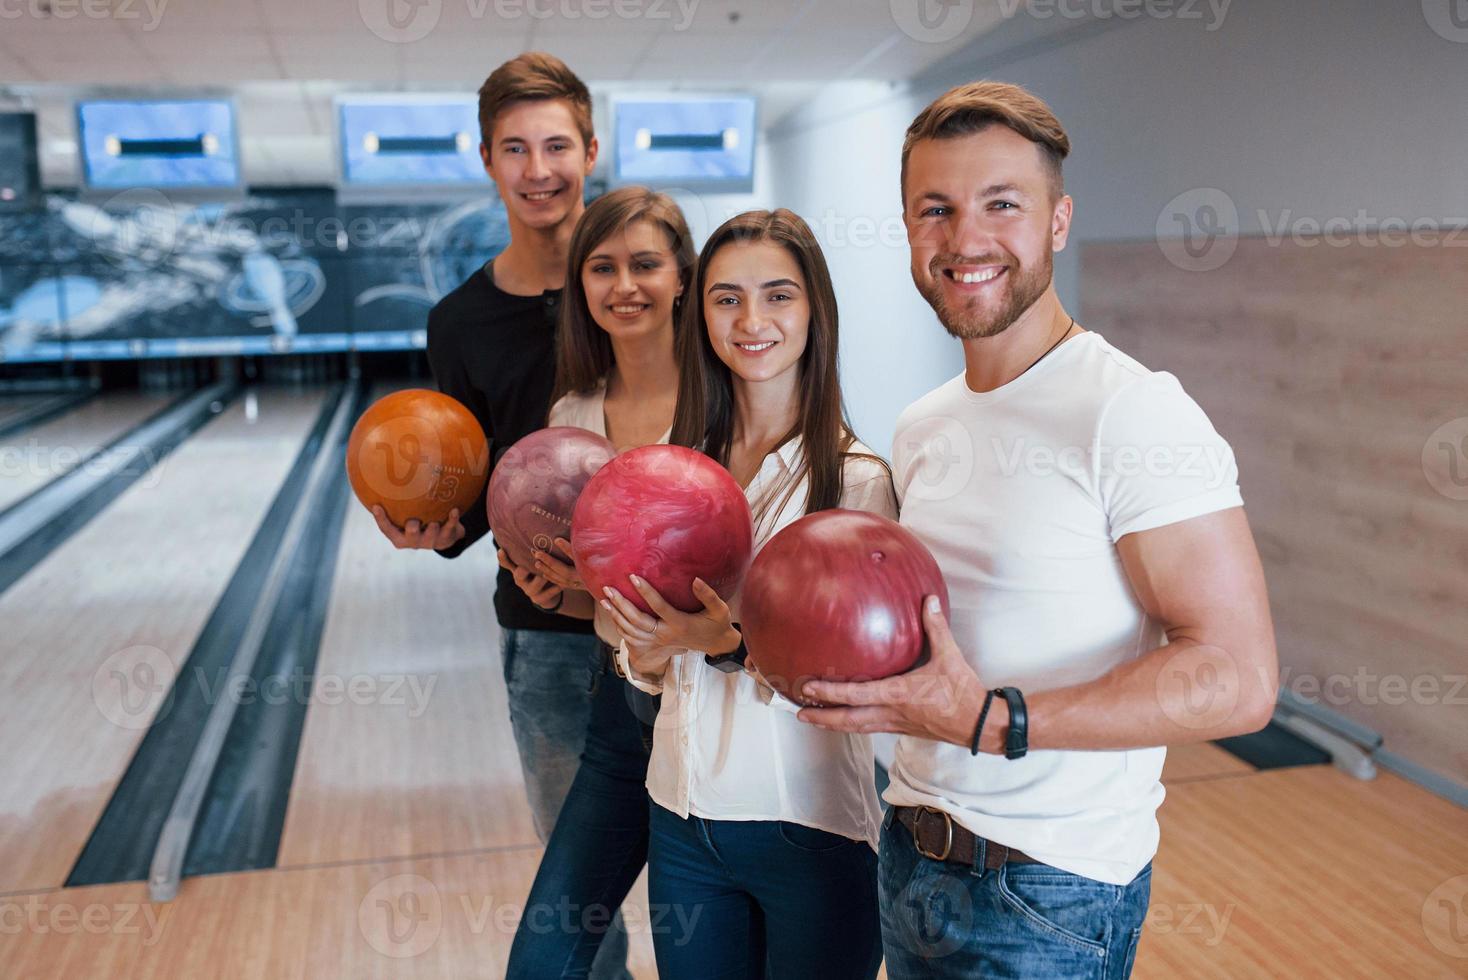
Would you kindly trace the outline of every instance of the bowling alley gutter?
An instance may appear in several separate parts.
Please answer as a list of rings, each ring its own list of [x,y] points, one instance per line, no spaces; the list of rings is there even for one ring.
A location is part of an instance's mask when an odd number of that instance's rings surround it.
[[[297,557],[307,524],[341,464],[336,452],[328,450],[344,444],[346,434],[361,404],[360,382],[354,382],[337,400],[335,411],[310,468],[306,483],[264,576],[249,619],[229,667],[230,680],[249,678],[259,657],[293,562]],[[149,875],[149,895],[154,902],[169,902],[177,895],[191,839],[239,704],[236,698],[222,698],[213,703],[153,852]]]
[[[159,465],[167,455],[218,414],[237,396],[241,388],[234,382],[217,384],[184,397],[90,456],[80,464],[0,513],[0,594],[6,590],[84,526],[121,493]]]

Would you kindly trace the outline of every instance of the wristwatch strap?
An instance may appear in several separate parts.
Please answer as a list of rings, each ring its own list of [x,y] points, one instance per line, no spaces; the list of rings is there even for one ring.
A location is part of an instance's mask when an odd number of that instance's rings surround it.
[[[1020,690],[1014,687],[1002,687],[998,692],[1005,700],[1008,706],[1010,716],[1005,741],[1005,759],[1015,760],[1024,757],[1028,750],[1028,722],[1026,705]]]
[[[721,671],[731,673],[743,671],[748,653],[742,634],[742,630],[739,623],[733,623],[734,628],[741,633],[739,645],[733,652],[717,655],[705,654],[705,660],[707,664]]]

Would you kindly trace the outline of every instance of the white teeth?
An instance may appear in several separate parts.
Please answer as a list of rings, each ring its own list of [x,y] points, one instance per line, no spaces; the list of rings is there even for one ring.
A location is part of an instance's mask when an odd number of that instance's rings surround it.
[[[526,194],[525,196],[527,200],[536,201],[536,202],[546,200],[553,196],[557,192],[553,191],[547,191],[545,192],[541,192]]]
[[[641,312],[646,307],[642,303],[635,305],[614,305],[612,308],[613,312],[619,314],[633,314]]]
[[[761,351],[773,346],[775,342],[771,341],[757,344],[736,344],[736,346],[749,351]]]
[[[983,282],[986,282],[998,277],[1004,270],[1000,268],[985,272],[963,273],[953,273],[953,277],[956,281],[967,284]]]

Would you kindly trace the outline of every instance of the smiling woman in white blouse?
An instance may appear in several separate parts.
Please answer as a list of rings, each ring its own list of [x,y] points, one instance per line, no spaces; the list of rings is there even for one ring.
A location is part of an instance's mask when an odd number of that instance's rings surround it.
[[[624,640],[619,657],[634,686],[662,696],[647,779],[650,798],[649,899],[673,926],[653,933],[659,975],[670,979],[727,977],[875,977],[881,962],[875,854],[881,819],[868,737],[822,731],[799,723],[792,708],[743,667],[737,596],[728,605],[701,580],[693,585],[706,608],[688,615],[670,607],[640,578],[631,581],[659,615],[645,615],[614,589],[601,598]],[[680,391],[671,442],[698,447],[727,467],[746,492],[755,518],[756,550],[780,529],[807,513],[839,506],[897,516],[888,466],[855,438],[844,413],[837,371],[837,309],[826,262],[810,229],[800,217],[784,209],[740,214],[712,233],[702,252],[678,342]]]

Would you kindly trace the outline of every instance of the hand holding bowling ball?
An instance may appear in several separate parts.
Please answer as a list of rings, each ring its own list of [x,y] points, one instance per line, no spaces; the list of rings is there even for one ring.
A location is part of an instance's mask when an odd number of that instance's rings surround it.
[[[516,442],[499,458],[489,483],[486,503],[489,521],[496,540],[516,566],[531,568],[537,551],[559,559],[570,559],[569,553],[556,554],[556,540],[571,535],[572,517],[579,495],[592,476],[617,454],[609,440],[583,428],[557,426],[535,431]]]
[[[714,655],[732,652],[738,648],[740,634],[733,628],[731,611],[721,597],[702,579],[693,580],[693,593],[704,606],[698,612],[686,613],[673,607],[639,576],[631,576],[631,584],[652,609],[652,614],[644,613],[618,591],[608,587],[599,598],[632,652],[646,651],[662,647],[673,647],[700,651]]]
[[[722,597],[732,596],[748,567],[753,543],[752,519],[744,492],[726,469],[702,453],[681,446],[657,445],[635,448],[614,458],[592,477],[582,491],[571,520],[577,571],[593,596],[601,598],[610,586],[645,614],[654,612],[645,597],[631,587],[629,576],[639,574],[672,608],[691,614],[706,608],[695,592],[693,582],[700,578]]]
[[[416,519],[410,519],[405,527],[400,528],[393,524],[386,511],[380,504],[373,504],[372,513],[380,530],[396,548],[404,550],[421,549],[435,550],[450,547],[465,536],[466,531],[460,522],[458,509],[454,509],[444,522],[424,525]]]
[[[842,681],[883,679],[910,669],[926,648],[922,608],[925,596],[939,595],[945,615],[948,609],[947,590],[935,560],[913,533],[885,517],[867,512],[835,509],[807,515],[787,526],[767,542],[753,562],[743,587],[741,613],[744,639],[751,657],[772,687],[791,700],[806,704],[814,703],[799,693],[806,680]]]
[[[575,557],[574,547],[568,539],[558,537],[553,540],[552,545],[557,553],[569,556],[570,561],[563,561],[550,552],[537,550],[532,553],[535,572],[564,589],[584,591],[586,587],[577,573],[574,565]]]
[[[470,411],[449,396],[425,389],[409,389],[388,394],[368,408],[354,426],[348,442],[346,463],[349,481],[358,499],[373,513],[384,532],[399,547],[441,547],[463,536],[457,519],[483,492],[488,470],[488,444],[481,427]]]
[[[503,548],[497,550],[497,556],[500,566],[511,572],[515,583],[535,605],[548,611],[555,611],[560,607],[564,590],[557,584],[529,569],[516,565],[509,557]]]

